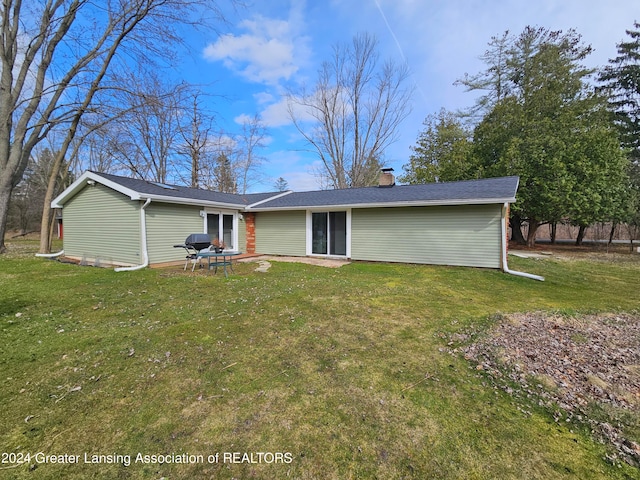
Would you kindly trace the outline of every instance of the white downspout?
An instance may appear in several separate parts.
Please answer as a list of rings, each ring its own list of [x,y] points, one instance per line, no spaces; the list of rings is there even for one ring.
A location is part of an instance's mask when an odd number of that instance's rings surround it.
[[[502,269],[504,272],[512,275],[524,277],[540,281],[545,281],[544,277],[528,273],[510,270],[507,263],[507,247],[506,216],[509,203],[505,202],[502,209],[501,228],[501,233],[502,241],[501,239],[502,249]]]
[[[60,256],[64,254],[64,250],[61,250],[61,251],[54,253],[36,253],[35,255],[36,257],[47,258],[54,258]]]
[[[147,198],[146,202],[144,204],[141,208],[140,213],[141,237],[141,242],[143,259],[143,263],[136,266],[115,268],[114,271],[117,272],[130,271],[134,271],[139,270],[145,268],[149,265],[149,260],[147,244],[146,225],[146,208],[151,202],[151,198]]]

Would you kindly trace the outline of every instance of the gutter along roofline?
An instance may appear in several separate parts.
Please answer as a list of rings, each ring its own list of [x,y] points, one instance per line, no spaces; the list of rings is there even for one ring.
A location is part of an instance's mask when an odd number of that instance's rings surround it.
[[[163,203],[171,203],[187,205],[210,207],[217,207],[242,210],[246,205],[221,202],[202,200],[180,197],[167,196],[151,194],[139,194],[139,198],[132,198],[132,200],[144,200],[149,199]]]
[[[91,171],[86,171],[74,182],[57,197],[51,201],[51,208],[63,208],[66,203],[84,188],[88,185],[92,186],[99,183],[128,197],[133,201],[144,201],[148,199],[159,202],[198,206],[217,207],[241,210],[246,206],[241,203],[232,203],[200,199],[174,196],[144,193],[131,189]]]
[[[361,189],[350,189],[303,192],[294,192],[290,190],[278,193],[267,193],[263,199],[247,205],[247,198],[241,195],[231,194],[222,194],[220,200],[215,199],[217,192],[197,191],[182,187],[167,187],[175,190],[174,195],[166,195],[154,188],[146,188],[143,180],[86,171],[69,187],[51,202],[51,208],[60,208],[82,190],[98,183],[126,196],[133,201],[145,201],[149,199],[155,202],[217,208],[233,209],[245,212],[344,209],[400,207],[480,205],[511,203],[516,201],[515,196],[519,182],[519,177],[502,177],[496,178],[411,186],[395,186],[388,188],[365,187]],[[485,182],[493,182],[488,184],[493,191],[485,191],[489,198],[483,198],[481,185]]]
[[[246,212],[273,211],[312,210],[317,209],[344,209],[367,208],[400,207],[433,206],[449,206],[472,205],[483,205],[513,203],[516,201],[515,197],[509,198],[473,199],[454,199],[448,200],[414,201],[380,202],[337,204],[307,204],[287,206],[277,206],[271,207],[267,206],[257,207],[251,205],[245,208]],[[267,202],[272,199],[264,201]]]

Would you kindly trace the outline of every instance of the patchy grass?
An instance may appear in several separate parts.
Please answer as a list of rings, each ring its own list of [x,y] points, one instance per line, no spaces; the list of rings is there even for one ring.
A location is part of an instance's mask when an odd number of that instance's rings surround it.
[[[478,363],[478,369],[489,373],[491,382],[499,388],[503,388],[516,398],[536,398],[541,406],[556,410],[557,421],[572,422],[589,429],[618,449],[609,456],[613,462],[619,459],[640,468],[640,349],[640,316],[636,314],[610,314],[567,316],[542,312],[532,313],[507,315],[486,335],[471,331],[467,334],[454,334],[451,339],[451,354],[463,352],[465,357]]]
[[[253,264],[240,264],[229,278],[173,269],[115,273],[111,270],[69,265],[30,257],[32,252],[15,242],[0,260],[0,443],[3,452],[32,453],[27,465],[0,464],[0,477],[15,478],[279,478],[442,478],[446,479],[527,478],[638,478],[639,471],[625,464],[613,465],[604,460],[608,449],[581,429],[555,422],[552,413],[532,404],[526,415],[506,392],[490,388],[470,363],[448,353],[447,342],[457,332],[491,327],[495,314],[538,310],[587,313],[638,310],[637,282],[640,264],[632,255],[625,261],[610,262],[512,259],[512,268],[546,276],[544,283],[482,269],[356,263],[337,269],[274,262],[268,273],[255,273]],[[203,455],[197,463],[136,463],[136,455]],[[84,455],[131,455],[131,465],[116,463],[84,464]],[[34,454],[79,456],[80,464],[37,462]],[[223,462],[225,452],[253,453],[255,463]],[[282,462],[267,462],[278,457],[258,453],[287,453]],[[219,453],[219,463],[208,463],[207,456]]]

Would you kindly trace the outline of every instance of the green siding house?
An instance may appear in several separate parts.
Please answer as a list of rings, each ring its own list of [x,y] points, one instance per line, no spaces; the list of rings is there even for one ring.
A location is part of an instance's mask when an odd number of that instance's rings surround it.
[[[272,197],[277,194],[265,194],[235,195],[164,184],[88,171],[52,202],[52,208],[61,208],[64,225],[64,256],[90,264],[106,264],[127,267],[155,265],[184,261],[184,250],[172,247],[183,242],[190,233],[208,233],[212,238],[222,238],[231,250],[244,250],[246,241],[244,220],[241,213],[247,205]]]
[[[53,208],[62,208],[64,227],[64,255],[90,263],[109,264],[135,268],[184,260],[184,252],[173,247],[192,233],[207,233],[213,238],[223,238],[229,249],[249,253],[294,256],[336,257],[357,260],[469,266],[508,270],[506,263],[506,252],[509,204],[515,201],[519,178],[509,177],[419,185],[396,185],[388,172],[382,173],[380,186],[353,189],[304,192],[278,192],[242,195],[220,193],[88,171],[51,203]]]

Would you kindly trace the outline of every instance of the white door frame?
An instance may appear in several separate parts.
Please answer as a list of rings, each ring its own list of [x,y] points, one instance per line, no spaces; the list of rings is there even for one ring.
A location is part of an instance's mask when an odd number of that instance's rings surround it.
[[[352,210],[349,208],[336,208],[334,209],[323,208],[319,209],[310,209],[306,211],[306,256],[312,256],[331,257],[344,259],[345,258],[351,258],[351,230]],[[330,213],[333,212],[346,212],[346,255],[318,254],[312,252],[313,246],[312,215],[314,213]],[[329,248],[326,249],[329,253]],[[328,238],[328,244],[330,241]]]
[[[232,239],[233,245],[227,247],[228,250],[239,250],[238,245],[238,228],[239,224],[238,215],[238,211],[232,210],[217,209],[210,207],[206,207],[204,211],[205,212],[203,222],[203,231],[208,234],[208,214],[219,214],[219,224],[218,226],[219,232],[223,232],[223,215],[231,215],[233,219],[232,229]]]

